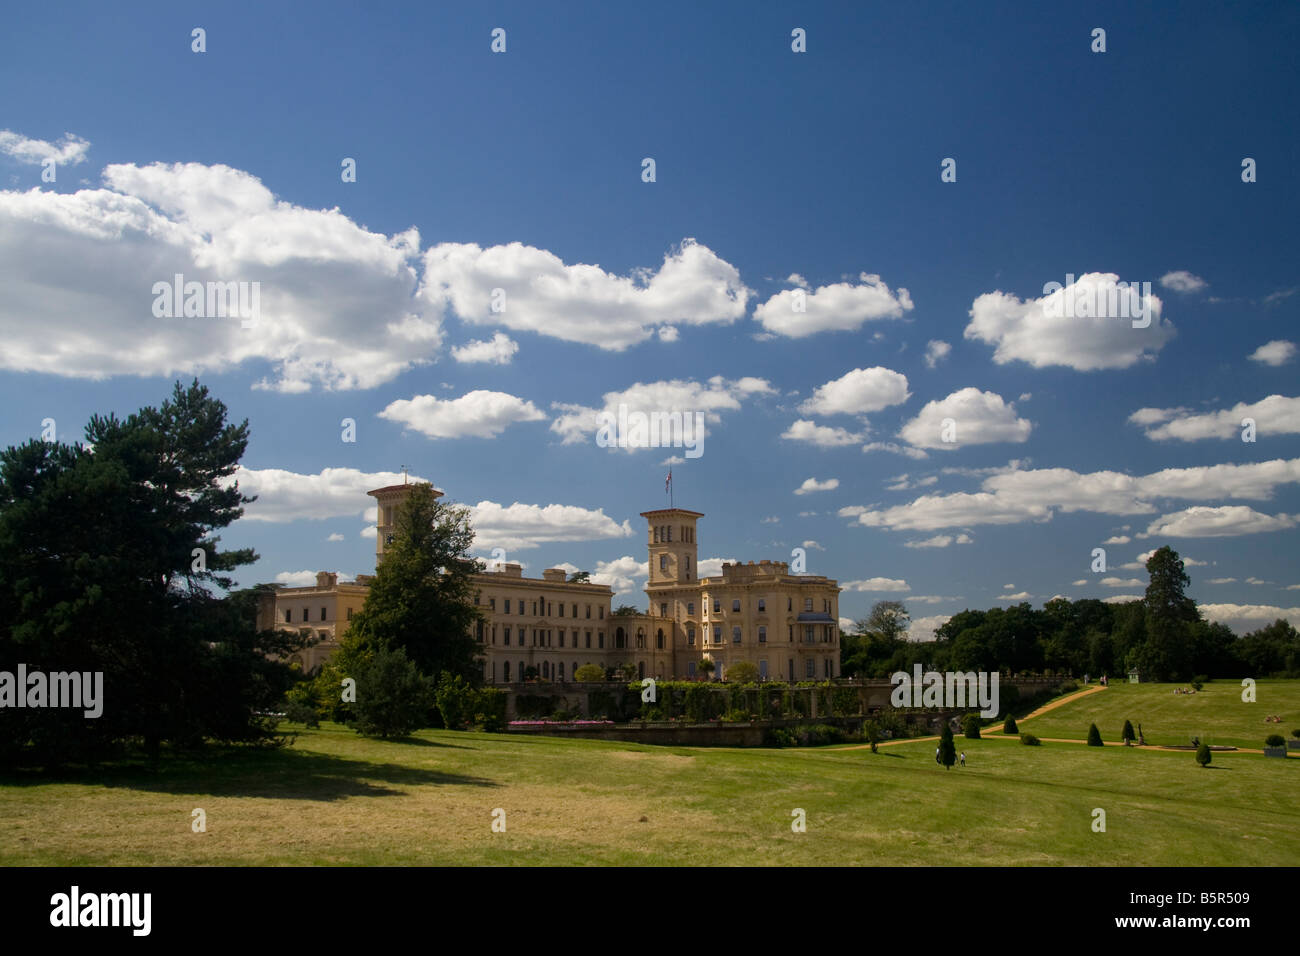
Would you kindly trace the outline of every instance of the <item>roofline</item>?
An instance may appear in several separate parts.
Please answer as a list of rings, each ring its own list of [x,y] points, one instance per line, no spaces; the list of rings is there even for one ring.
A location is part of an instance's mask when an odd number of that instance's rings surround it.
[[[704,517],[703,513],[696,512],[685,509],[673,508],[667,509],[659,509],[641,512],[639,516],[646,517],[659,515],[672,514],[686,515],[696,517]]]

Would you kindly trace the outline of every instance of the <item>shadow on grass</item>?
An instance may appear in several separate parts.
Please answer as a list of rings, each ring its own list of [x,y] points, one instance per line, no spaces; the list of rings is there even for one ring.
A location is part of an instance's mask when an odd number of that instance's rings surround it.
[[[173,755],[161,761],[156,771],[140,761],[126,761],[78,771],[0,773],[0,786],[34,786],[58,783],[175,794],[265,798],[329,802],[352,796],[402,796],[407,788],[434,785],[497,787],[497,782],[485,778],[400,765],[347,759],[330,755],[286,749],[215,748],[195,755]]]

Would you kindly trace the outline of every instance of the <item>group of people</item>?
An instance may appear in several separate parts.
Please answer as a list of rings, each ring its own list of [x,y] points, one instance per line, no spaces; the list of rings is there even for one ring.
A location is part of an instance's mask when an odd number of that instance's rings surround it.
[[[1269,715],[1264,718],[1265,723],[1283,723],[1283,718],[1279,715]]]
[[[1197,691],[1193,688],[1175,688],[1173,692],[1176,695],[1188,695],[1195,694]]]

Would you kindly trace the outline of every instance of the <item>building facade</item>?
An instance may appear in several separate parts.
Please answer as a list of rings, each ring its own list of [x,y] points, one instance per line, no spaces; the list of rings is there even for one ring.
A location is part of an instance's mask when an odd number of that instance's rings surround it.
[[[474,625],[486,682],[509,683],[536,676],[546,680],[569,681],[579,667],[590,663],[606,668],[628,667],[638,678],[693,679],[707,675],[702,661],[713,663],[713,677],[723,678],[737,661],[753,662],[761,680],[796,681],[839,677],[838,582],[825,577],[790,573],[788,563],[775,561],[723,564],[719,576],[699,577],[696,531],[701,512],[672,508],[645,512],[649,564],[647,613],[614,613],[610,586],[571,581],[563,568],[545,569],[540,578],[524,578],[520,564],[505,563],[473,576],[481,619]],[[339,585],[336,574],[321,572],[314,587],[280,589],[274,594],[273,613],[276,628],[313,632],[322,642],[294,656],[306,672],[316,669],[339,645],[353,613],[363,605],[370,577]],[[377,501],[376,567],[392,541],[395,511],[413,486],[395,485],[369,492]]]

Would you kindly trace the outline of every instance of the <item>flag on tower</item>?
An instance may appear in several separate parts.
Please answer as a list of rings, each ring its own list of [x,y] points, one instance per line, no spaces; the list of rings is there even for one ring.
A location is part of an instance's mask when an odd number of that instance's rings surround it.
[[[666,494],[670,489],[672,478],[671,466],[666,478],[665,487]]]

